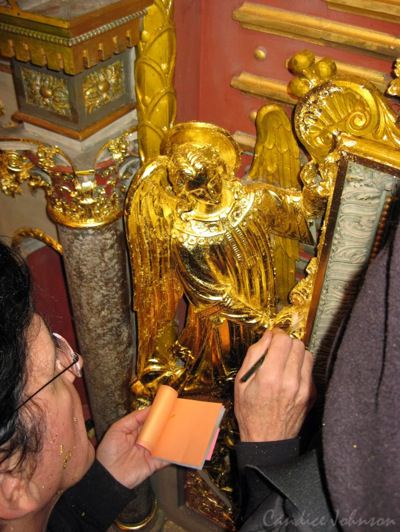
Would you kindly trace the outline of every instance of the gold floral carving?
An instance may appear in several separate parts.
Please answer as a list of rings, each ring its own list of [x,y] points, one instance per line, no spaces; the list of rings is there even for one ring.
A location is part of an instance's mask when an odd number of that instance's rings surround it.
[[[118,61],[89,74],[84,78],[82,88],[83,92],[83,96],[86,113],[90,114],[112,101],[120,97],[124,92],[124,71],[122,61]]]
[[[30,179],[30,172],[33,166],[33,165],[29,158],[24,155],[23,152],[9,150],[9,151],[1,153],[0,158],[0,183],[1,191],[5,194],[11,196],[22,193],[22,190],[21,186],[23,182]]]
[[[24,88],[25,96],[27,103],[31,104],[63,116],[71,117],[71,108],[68,89],[66,81],[56,76],[49,74],[26,68],[22,68],[21,71]]]
[[[135,64],[135,72],[137,103],[139,152],[142,162],[159,154],[161,142],[166,132],[172,125],[175,119],[176,109],[176,97],[173,83],[176,49],[175,27],[173,20],[173,0],[155,0],[152,6],[148,8],[148,12],[143,21],[143,29],[138,47],[138,57]]]
[[[387,92],[389,95],[396,96],[400,96],[400,58],[398,58],[395,63],[394,70],[395,79],[391,81],[391,82],[388,87]]]
[[[97,154],[93,169],[79,171],[74,169],[73,164],[61,149],[55,146],[41,145],[26,141],[13,141],[15,149],[0,151],[0,186],[3,193],[13,195],[22,193],[22,183],[26,182],[31,188],[42,188],[46,193],[48,214],[56,223],[70,227],[95,227],[114,221],[122,215],[126,190],[137,164],[135,137],[135,128],[106,143]]]

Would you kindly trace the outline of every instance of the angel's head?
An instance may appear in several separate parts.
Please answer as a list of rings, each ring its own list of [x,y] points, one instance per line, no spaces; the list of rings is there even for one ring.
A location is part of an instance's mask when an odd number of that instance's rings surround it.
[[[220,204],[222,198],[223,180],[228,177],[228,174],[225,162],[214,147],[210,145],[199,146],[193,143],[187,143],[179,144],[173,147],[168,168],[168,180],[176,196],[183,199],[187,200],[192,204],[198,202],[213,206]]]

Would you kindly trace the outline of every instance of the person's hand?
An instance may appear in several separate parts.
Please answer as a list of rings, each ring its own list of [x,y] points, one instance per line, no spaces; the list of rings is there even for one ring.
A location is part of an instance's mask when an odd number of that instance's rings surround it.
[[[312,378],[312,371],[313,361],[311,353],[305,350],[304,344],[300,341],[291,338],[278,328],[264,333],[260,340],[249,348],[241,368],[237,374],[235,384],[235,413],[239,426],[241,441],[253,442],[258,441],[275,441],[292,438],[298,434],[315,394]],[[245,382],[240,382],[241,378],[268,349],[268,353],[263,363],[251,377]]]
[[[153,473],[159,469],[167,465],[167,462],[152,457],[149,451],[136,444],[138,434],[149,412],[149,408],[133,412],[125,416],[113,424],[105,434],[96,451],[96,457],[105,468],[110,472],[113,477],[123,485],[131,489],[137,486]]]

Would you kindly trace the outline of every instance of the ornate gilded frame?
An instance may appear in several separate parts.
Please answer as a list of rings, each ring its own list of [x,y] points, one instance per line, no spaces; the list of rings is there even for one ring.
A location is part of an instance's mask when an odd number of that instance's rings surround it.
[[[327,376],[329,358],[340,336],[340,332],[352,308],[366,269],[370,261],[379,251],[384,243],[396,210],[400,181],[400,151],[383,143],[353,137],[343,134],[339,138],[334,153],[337,158],[337,172],[335,186],[327,207],[318,247],[318,266],[314,284],[306,327],[305,340],[316,359],[315,375],[318,383],[324,386]]]

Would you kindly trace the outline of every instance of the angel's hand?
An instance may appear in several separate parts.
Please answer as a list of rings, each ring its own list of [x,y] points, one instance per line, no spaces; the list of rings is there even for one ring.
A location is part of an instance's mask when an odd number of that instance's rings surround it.
[[[308,162],[302,169],[300,176],[304,185],[302,193],[303,197],[303,204],[308,217],[313,218],[321,215],[325,207],[327,199],[331,195],[333,188],[332,183],[327,174],[325,180],[322,176],[314,162]]]

